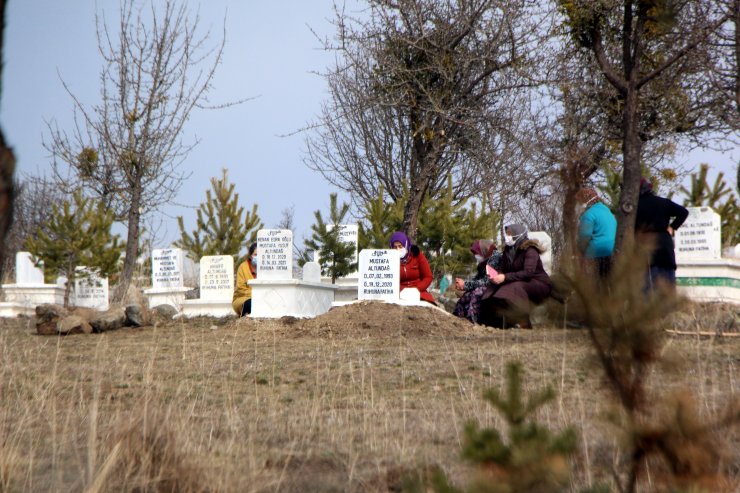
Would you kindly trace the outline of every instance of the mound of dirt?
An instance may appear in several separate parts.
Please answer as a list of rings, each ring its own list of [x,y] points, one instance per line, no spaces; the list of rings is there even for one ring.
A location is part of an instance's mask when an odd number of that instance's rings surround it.
[[[333,335],[365,337],[416,336],[462,336],[485,332],[490,329],[476,325],[434,307],[405,306],[375,301],[364,301],[333,308],[326,313],[315,318],[295,323],[295,336],[329,336]]]

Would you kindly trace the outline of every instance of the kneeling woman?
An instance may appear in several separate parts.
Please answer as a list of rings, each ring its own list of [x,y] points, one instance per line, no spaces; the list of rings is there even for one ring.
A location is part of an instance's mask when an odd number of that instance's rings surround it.
[[[242,316],[251,314],[252,288],[249,286],[248,281],[256,278],[257,244],[255,242],[249,247],[247,259],[242,262],[238,268],[237,275],[236,284],[232,301],[232,306],[237,315]]]
[[[538,241],[529,239],[525,227],[520,224],[512,224],[505,227],[505,246],[500,265],[499,274],[493,277],[486,292],[483,296],[482,315],[486,316],[486,323],[490,325],[499,325],[500,317],[504,315],[513,317],[513,323],[517,323],[523,328],[530,328],[529,315],[532,303],[539,304],[549,296],[552,288],[550,278],[544,269],[540,256],[545,251]]]
[[[390,242],[390,247],[399,251],[401,259],[400,272],[400,290],[413,287],[419,290],[421,300],[437,305],[434,299],[427,289],[433,281],[433,275],[428,262],[424,255],[416,245],[411,245],[409,240],[406,234],[402,232],[394,232],[391,237]]]

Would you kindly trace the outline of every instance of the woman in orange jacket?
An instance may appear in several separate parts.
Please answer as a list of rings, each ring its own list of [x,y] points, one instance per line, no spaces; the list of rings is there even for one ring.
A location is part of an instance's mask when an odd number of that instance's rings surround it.
[[[415,287],[420,293],[420,299],[436,305],[434,298],[427,290],[433,280],[433,275],[428,262],[424,255],[416,245],[411,245],[409,240],[406,234],[402,232],[394,232],[391,237],[390,242],[391,248],[399,251],[401,259],[400,272],[400,289]]]
[[[237,271],[237,275],[236,284],[232,301],[232,306],[235,312],[240,316],[249,315],[251,312],[252,288],[248,285],[249,280],[256,278],[257,249],[257,244],[254,243],[249,247],[247,259],[241,263]]]

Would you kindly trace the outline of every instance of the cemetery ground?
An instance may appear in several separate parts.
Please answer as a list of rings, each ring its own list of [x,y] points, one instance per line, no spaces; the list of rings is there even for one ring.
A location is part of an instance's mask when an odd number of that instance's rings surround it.
[[[608,479],[620,463],[618,431],[606,419],[612,408],[585,331],[544,324],[532,330],[500,330],[485,328],[427,309],[368,302],[334,309],[314,319],[225,319],[157,320],[153,327],[131,328],[89,336],[37,337],[32,319],[4,319],[0,331],[0,491],[398,491],[403,477],[411,470],[439,464],[457,484],[464,484],[470,470],[460,456],[464,425],[471,420],[506,430],[500,416],[481,398],[484,389],[502,386],[505,364],[516,359],[524,364],[527,391],[553,385],[558,397],[539,412],[540,420],[554,430],[570,425],[577,429],[579,450],[574,460],[573,490]],[[740,343],[737,307],[693,305],[667,322],[669,327],[689,332],[724,332],[728,337],[666,335],[663,364],[651,377],[648,388],[660,395],[686,387],[695,394],[703,419],[715,418],[740,392]],[[728,432],[725,471],[740,481],[740,432],[736,427]]]

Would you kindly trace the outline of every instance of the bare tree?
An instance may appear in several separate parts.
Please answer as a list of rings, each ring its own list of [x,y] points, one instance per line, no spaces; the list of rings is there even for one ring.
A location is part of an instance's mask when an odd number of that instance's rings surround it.
[[[14,154],[6,143],[4,135],[0,129],[0,259],[4,258],[6,254],[6,241],[9,230],[11,226],[13,214],[13,205],[15,192],[13,178],[16,162]],[[6,0],[0,0],[0,76],[2,73],[2,68],[4,64],[3,52],[4,44],[5,12],[7,3]],[[0,279],[2,279],[4,262],[0,262]]]
[[[568,1],[558,0],[565,13],[574,43],[592,52],[593,61],[615,92],[615,101],[621,120],[621,138],[623,169],[623,186],[618,213],[617,248],[633,237],[644,142],[652,137],[649,130],[656,121],[662,121],[676,133],[711,128],[707,108],[700,104],[694,106],[695,113],[684,108],[679,112],[667,114],[651,103],[664,104],[672,94],[689,102],[708,96],[701,85],[693,84],[691,78],[703,76],[692,55],[719,28],[727,21],[728,15],[716,3],[702,0],[688,0],[681,2],[658,2],[654,0],[611,0],[595,3],[588,0]],[[651,87],[657,91],[658,97],[648,98],[646,94]]]
[[[139,241],[142,216],[173,200],[185,177],[178,167],[196,143],[186,144],[181,139],[183,129],[193,109],[208,104],[207,96],[224,47],[224,37],[214,48],[208,45],[209,33],[200,34],[198,15],[191,16],[184,3],[174,0],[152,3],[148,11],[135,0],[122,0],[118,25],[113,27],[102,14],[96,17],[98,47],[104,63],[101,73],[100,103],[87,106],[64,84],[75,105],[75,127],[69,134],[53,123],[49,124],[50,141],[44,144],[53,154],[53,169],[61,185],[67,192],[80,187],[101,198],[127,226],[125,262],[113,299],[121,301],[127,292],[139,252]]]
[[[19,251],[24,250],[26,241],[29,237],[47,225],[52,215],[52,209],[49,204],[62,203],[65,197],[53,181],[44,177],[22,176],[14,187],[16,191],[13,210],[12,224],[4,238],[5,247],[4,256],[2,260],[2,269],[6,274],[14,269],[14,255]]]
[[[314,132],[307,138],[305,164],[322,173],[330,183],[353,194],[356,202],[367,202],[384,190],[394,202],[406,197],[403,226],[412,239],[416,234],[418,213],[425,195],[434,196],[446,187],[448,175],[453,178],[453,194],[456,200],[465,199],[480,191],[487,184],[480,171],[484,165],[478,159],[490,145],[491,137],[507,126],[510,109],[503,102],[511,92],[522,91],[532,82],[526,77],[543,17],[530,10],[532,3],[524,0],[401,0],[368,0],[368,8],[363,18],[354,18],[343,12],[337,12],[337,44],[330,47],[339,53],[337,65],[326,76],[329,87],[329,100],[324,104]]]

